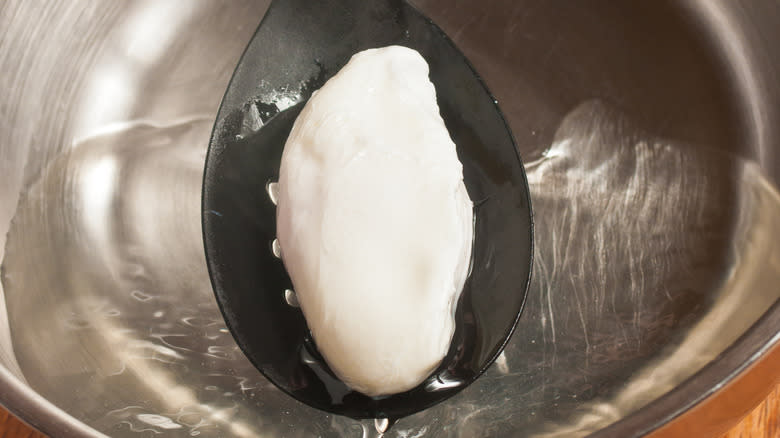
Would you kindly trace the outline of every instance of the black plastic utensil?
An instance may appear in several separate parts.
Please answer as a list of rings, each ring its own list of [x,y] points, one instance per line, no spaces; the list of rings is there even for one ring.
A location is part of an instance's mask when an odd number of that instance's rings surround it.
[[[447,399],[475,380],[498,356],[511,335],[522,310],[530,277],[533,249],[533,223],[528,186],[524,169],[511,135],[497,104],[462,53],[436,25],[403,0],[278,0],[272,3],[236,68],[221,105],[209,147],[204,176],[202,220],[207,261],[215,294],[230,331],[251,362],[282,391],[315,408],[356,418],[400,418]],[[417,49],[430,65],[430,77],[435,86],[441,113],[463,163],[464,181],[475,206],[475,232],[472,268],[456,310],[456,329],[449,352],[438,369],[419,386],[407,392],[374,399],[351,390],[332,373],[317,351],[300,309],[288,304],[284,291],[293,286],[283,265],[271,250],[276,228],[275,207],[266,190],[268,184],[277,180],[282,150],[293,123],[311,93],[333,75],[358,51],[395,44]],[[300,103],[289,108],[277,98],[294,96]]]

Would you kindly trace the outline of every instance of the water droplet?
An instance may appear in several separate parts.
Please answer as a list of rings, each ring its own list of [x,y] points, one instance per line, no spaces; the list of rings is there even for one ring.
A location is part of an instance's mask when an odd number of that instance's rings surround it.
[[[278,239],[274,239],[272,242],[271,247],[273,255],[277,258],[281,258],[281,247],[278,241]]]
[[[457,387],[462,385],[465,383],[463,381],[457,378],[451,376],[445,371],[437,375],[435,379],[431,379],[426,383],[425,390],[429,392],[434,392],[448,389]]]
[[[499,372],[503,374],[508,374],[509,372],[509,367],[506,356],[505,351],[502,351],[495,361],[496,366]]]
[[[152,297],[153,296],[147,294],[142,291],[138,290],[133,290],[130,294],[133,298],[141,302],[145,302],[151,299]]]
[[[301,360],[306,364],[310,366],[318,366],[318,361],[314,357],[309,349],[311,346],[305,343],[304,346],[306,347],[301,349],[300,354]]]
[[[286,300],[287,304],[293,307],[300,307],[297,297],[295,293],[292,289],[286,289],[284,292],[285,302]]]
[[[388,419],[386,418],[378,418],[374,420],[374,424],[377,432],[381,434],[384,434],[388,429],[390,424]]]
[[[374,420],[374,425],[379,437],[383,437],[397,421],[397,419],[379,418]]]
[[[244,108],[242,124],[241,129],[241,133],[245,135],[256,132],[263,127],[264,123],[260,108],[259,108],[257,103],[251,103]]]
[[[159,428],[167,430],[174,429],[179,429],[183,427],[171,419],[167,417],[161,415],[153,414],[138,414],[136,418],[145,423]]]
[[[279,190],[278,183],[276,182],[270,182],[266,185],[266,189],[270,199],[274,205],[277,205]]]

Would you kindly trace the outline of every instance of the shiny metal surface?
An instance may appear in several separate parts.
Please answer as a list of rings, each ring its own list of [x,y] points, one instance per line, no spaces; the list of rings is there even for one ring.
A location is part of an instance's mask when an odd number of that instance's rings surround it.
[[[385,436],[633,436],[648,432],[714,391],[780,341],[780,197],[776,188],[780,177],[780,92],[775,85],[780,69],[780,13],[772,2],[655,2],[651,3],[500,1],[490,3],[430,0],[414,2],[450,34],[480,71],[505,112],[526,161],[536,215],[537,261],[526,311],[506,353],[477,383],[446,403],[398,422]],[[0,319],[0,400],[27,420],[55,436],[369,436],[374,425],[316,412],[279,393],[248,363],[226,331],[210,289],[203,253],[198,212],[204,154],[214,116],[233,68],[268,4],[261,2],[69,2],[57,3],[10,1],[0,3],[0,249],[3,301]],[[295,99],[287,90],[262,90],[273,100]]]

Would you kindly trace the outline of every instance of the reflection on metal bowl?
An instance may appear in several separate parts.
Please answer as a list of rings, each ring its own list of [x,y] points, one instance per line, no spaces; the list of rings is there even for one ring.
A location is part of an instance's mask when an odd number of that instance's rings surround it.
[[[780,176],[780,93],[774,85],[780,71],[780,13],[771,1],[743,3],[710,1],[637,3],[520,1],[464,2],[428,0],[414,2],[452,37],[483,76],[505,112],[527,166],[536,218],[536,262],[526,311],[507,350],[485,376],[448,402],[399,421],[385,436],[624,436],[642,435],[675,418],[764,356],[780,339],[780,197],[776,189]],[[0,115],[0,245],[3,298],[0,313],[0,400],[24,419],[56,436],[365,436],[375,425],[325,414],[299,404],[270,385],[243,356],[225,328],[210,287],[203,254],[199,207],[204,154],[219,103],[235,64],[268,5],[263,2],[70,2],[48,5],[11,0],[0,4],[0,86],[4,92]],[[294,90],[271,90],[258,83],[257,101],[282,106],[295,100]]]

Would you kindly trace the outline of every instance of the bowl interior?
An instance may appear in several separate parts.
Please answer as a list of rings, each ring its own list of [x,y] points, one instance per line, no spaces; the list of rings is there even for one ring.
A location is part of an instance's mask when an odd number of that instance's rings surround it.
[[[420,0],[413,3],[443,28],[479,72],[503,110],[525,164],[535,216],[534,266],[525,309],[510,343],[484,375],[451,399],[399,421],[386,436],[580,436],[592,433],[626,437],[655,428],[721,386],[777,342],[780,244],[777,185],[780,180],[780,111],[776,82],[780,68],[780,12],[773,1],[737,2],[714,0],[636,2],[521,0],[470,1]],[[231,336],[212,292],[202,241],[201,192],[205,156],[216,115],[232,73],[269,3],[260,1],[202,2],[52,2],[43,14],[33,1],[0,1],[0,80],[7,100],[0,107],[0,282],[6,311],[0,311],[0,369],[0,401],[52,435],[86,436],[88,429],[112,436],[362,436],[374,425],[314,410],[279,391],[253,366]],[[300,87],[281,91],[261,81],[256,87],[257,115],[271,106],[289,108],[300,100]],[[240,110],[243,98],[230,102]]]

